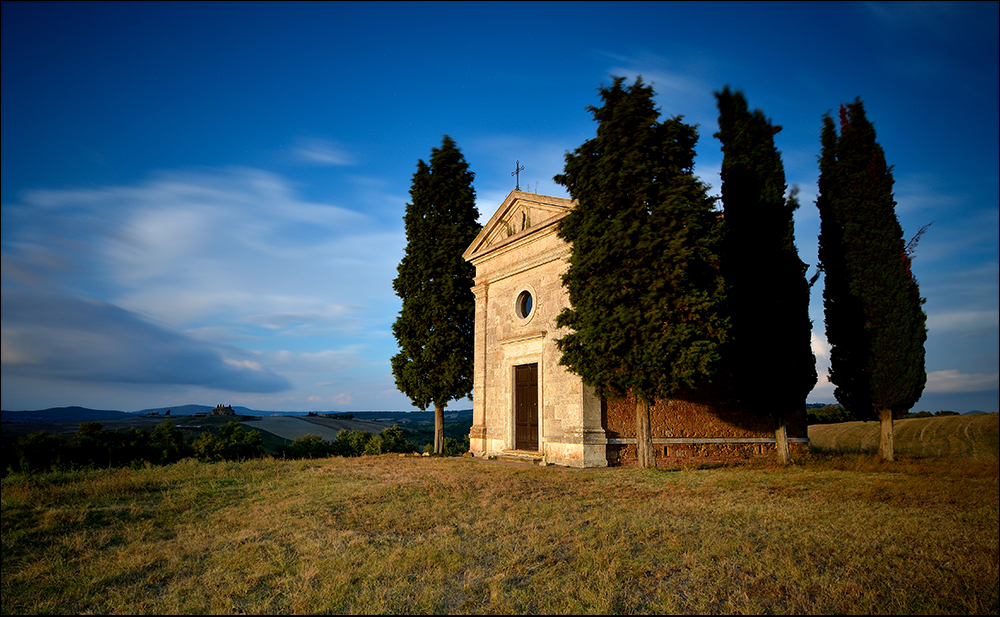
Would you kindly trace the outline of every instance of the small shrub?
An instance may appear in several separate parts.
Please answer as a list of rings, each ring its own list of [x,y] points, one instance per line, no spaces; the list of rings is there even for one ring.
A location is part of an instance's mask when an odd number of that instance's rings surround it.
[[[156,464],[166,464],[176,462],[188,455],[189,450],[184,442],[184,438],[181,432],[171,421],[167,420],[157,425],[149,436],[150,457],[149,462]]]
[[[840,405],[826,405],[818,409],[810,408],[806,410],[807,424],[829,424],[853,421],[857,420],[852,413]]]
[[[16,454],[21,473],[36,473],[59,469],[67,463],[68,442],[63,438],[43,432],[37,432],[19,437],[15,443]]]
[[[383,442],[381,435],[375,435],[366,442],[362,455],[378,455],[384,453]]]
[[[238,422],[231,422],[220,428],[218,441],[220,442],[222,455],[225,460],[243,460],[261,457],[265,454],[262,437],[259,432],[244,427]]]
[[[417,451],[417,445],[407,440],[404,436],[402,428],[395,424],[383,430],[379,435],[382,442],[382,451],[388,453],[408,453]]]
[[[337,455],[350,457],[363,455],[368,442],[373,437],[370,433],[359,430],[353,430],[343,429],[339,432],[335,442],[336,446],[335,450]]]
[[[214,462],[223,460],[220,446],[217,439],[207,432],[204,432],[199,435],[192,444],[191,448],[195,457],[200,461],[205,462]]]
[[[289,446],[278,446],[277,451],[279,456],[288,459],[306,459],[325,458],[334,454],[335,447],[334,443],[323,439],[320,435],[309,434],[294,440]]]

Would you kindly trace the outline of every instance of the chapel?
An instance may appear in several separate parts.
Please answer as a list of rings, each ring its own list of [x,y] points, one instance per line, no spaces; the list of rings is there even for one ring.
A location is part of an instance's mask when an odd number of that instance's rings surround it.
[[[555,341],[567,332],[556,327],[556,317],[569,301],[561,277],[569,267],[570,246],[556,235],[558,223],[574,206],[573,200],[512,190],[463,255],[475,268],[475,330],[473,424],[470,433],[470,452],[477,457],[519,459],[577,467],[602,467],[636,462],[634,404],[630,398],[603,401],[573,373],[559,363],[560,353]],[[775,456],[775,428],[772,419],[751,416],[726,394],[726,387],[718,385],[657,403],[650,411],[657,462],[670,463],[737,457]],[[804,409],[800,415],[787,420],[788,441],[793,453],[805,451],[808,443]]]

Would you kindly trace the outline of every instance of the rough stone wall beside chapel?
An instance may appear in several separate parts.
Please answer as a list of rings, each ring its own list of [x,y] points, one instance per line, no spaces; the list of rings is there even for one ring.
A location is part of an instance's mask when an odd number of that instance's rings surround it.
[[[727,395],[724,388],[707,387],[697,392],[689,392],[667,401],[659,401],[650,409],[652,433],[657,460],[667,464],[737,458],[772,457],[776,455],[774,442],[775,427],[771,416],[758,417],[750,414]],[[635,400],[631,395],[624,398],[602,401],[602,423],[611,442],[608,446],[609,464],[627,464],[635,462]],[[787,419],[787,432],[790,439],[808,438],[805,409]],[[686,439],[754,440],[761,439],[773,441],[766,443],[663,443],[663,441]],[[793,455],[802,455],[808,453],[808,443],[793,441],[790,445]],[[634,443],[614,443],[619,440],[628,440]]]

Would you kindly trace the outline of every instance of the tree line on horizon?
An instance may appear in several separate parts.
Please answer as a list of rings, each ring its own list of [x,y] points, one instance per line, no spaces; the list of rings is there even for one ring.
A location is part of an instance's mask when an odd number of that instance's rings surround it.
[[[819,424],[835,424],[840,423],[871,420],[873,418],[855,414],[841,405],[835,404],[809,406],[806,410],[806,421],[808,425]],[[951,410],[939,410],[934,412],[923,410],[917,412],[907,411],[894,419],[909,419],[939,417],[956,416],[963,415],[958,412]]]
[[[895,212],[892,174],[860,100],[840,107],[839,135],[829,113],[822,120],[818,207],[821,219],[819,265],[811,281],[795,247],[793,213],[799,206],[795,186],[788,192],[781,157],[772,138],[780,129],[758,109],[751,112],[743,93],[726,87],[715,93],[723,153],[721,211],[693,170],[697,130],[678,116],[661,120],[651,86],[617,77],[599,90],[602,105],[588,108],[597,123],[597,135],[566,156],[565,169],[553,179],[567,189],[576,206],[559,222],[558,235],[572,246],[564,281],[571,302],[556,319],[569,333],[557,341],[564,364],[602,397],[634,395],[639,466],[655,467],[649,409],[657,402],[712,382],[725,382],[748,412],[774,419],[779,461],[791,462],[785,426],[788,415],[801,412],[817,378],[808,311],[810,289],[821,273],[824,278],[824,311],[835,397],[859,419],[878,419],[882,426],[879,457],[893,461],[892,420],[906,413],[924,391],[926,318],[911,264],[916,238],[906,245]],[[401,351],[391,359],[397,386],[419,408],[435,407],[436,427],[446,402],[471,395],[474,331],[473,267],[460,257],[479,231],[472,174],[454,141],[445,134],[441,148],[433,148],[429,165],[419,160],[405,214],[407,246],[393,286],[403,305],[393,330]]]
[[[376,434],[361,430],[341,429],[333,441],[311,434],[274,447],[273,454],[266,450],[261,433],[235,421],[222,425],[215,434],[207,430],[188,438],[168,419],[148,431],[133,427],[127,430],[107,430],[98,422],[82,422],[74,435],[68,438],[44,432],[35,432],[12,439],[4,437],[2,475],[13,473],[38,473],[63,470],[114,468],[172,464],[185,458],[194,458],[203,462],[240,461],[271,456],[284,459],[322,458],[334,456],[349,457],[390,453],[417,453],[420,445],[408,439],[399,424],[388,427]],[[459,455],[469,448],[453,437],[445,437],[442,455]]]

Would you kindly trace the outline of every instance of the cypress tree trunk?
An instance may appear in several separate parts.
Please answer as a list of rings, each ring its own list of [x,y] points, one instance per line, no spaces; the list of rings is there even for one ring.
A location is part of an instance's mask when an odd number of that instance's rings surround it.
[[[880,423],[880,438],[879,455],[882,460],[891,462],[894,461],[894,436],[893,417],[892,410],[888,408],[881,408],[877,411]]]
[[[784,416],[779,416],[775,418],[776,424],[775,432],[778,461],[785,465],[793,463],[788,443],[787,434],[787,424]]]
[[[650,409],[649,402],[641,397],[636,397],[636,403],[635,407],[636,415],[636,428],[637,450],[638,465],[642,468],[656,468],[656,459],[652,441]]]
[[[435,404],[435,422],[434,445],[434,454],[443,454],[444,442],[444,425],[443,406],[441,405]]]

